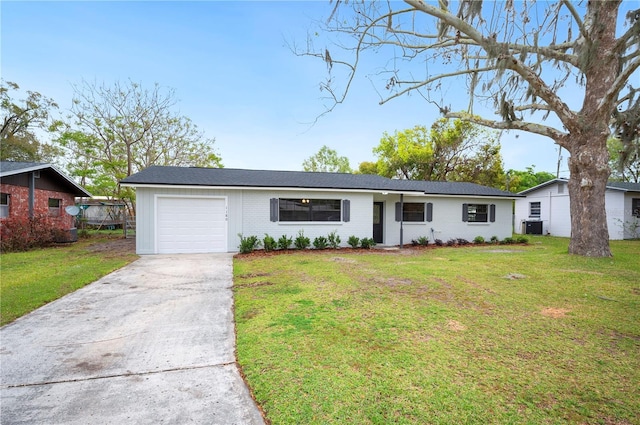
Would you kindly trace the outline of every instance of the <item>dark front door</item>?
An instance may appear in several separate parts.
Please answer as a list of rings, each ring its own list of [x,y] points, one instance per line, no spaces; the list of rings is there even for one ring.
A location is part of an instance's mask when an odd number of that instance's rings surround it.
[[[383,244],[383,208],[384,202],[374,202],[373,207],[373,237],[374,241],[378,244]]]

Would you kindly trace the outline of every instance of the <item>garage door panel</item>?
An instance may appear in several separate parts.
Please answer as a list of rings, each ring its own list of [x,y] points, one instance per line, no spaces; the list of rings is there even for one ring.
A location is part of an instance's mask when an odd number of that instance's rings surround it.
[[[156,207],[156,227],[157,253],[192,253],[227,252],[227,231],[226,200],[219,198],[162,197],[158,197]]]

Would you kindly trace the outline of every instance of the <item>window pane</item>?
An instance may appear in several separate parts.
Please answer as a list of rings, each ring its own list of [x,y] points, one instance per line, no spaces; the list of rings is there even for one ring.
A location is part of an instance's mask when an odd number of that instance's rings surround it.
[[[632,215],[636,217],[640,217],[640,198],[633,198],[632,201]]]
[[[309,213],[310,203],[308,203],[306,199],[279,199],[279,213],[280,221],[309,221]]]
[[[530,202],[530,211],[529,216],[532,217],[540,217],[541,213],[541,203],[539,202]]]
[[[488,204],[468,204],[468,222],[488,222]]]
[[[0,196],[0,205],[8,205],[9,203],[9,194],[5,193],[1,193]]]
[[[424,221],[424,209],[425,203],[403,203],[403,221],[410,222],[420,222]]]
[[[49,198],[48,202],[49,210],[49,215],[52,216],[56,216],[56,217],[60,215],[60,206],[61,200],[59,199],[53,198]]]
[[[340,200],[319,200],[311,200],[311,221],[340,221],[341,214],[340,213],[341,211]]]
[[[341,221],[341,200],[309,199],[279,199],[279,215],[280,221]]]

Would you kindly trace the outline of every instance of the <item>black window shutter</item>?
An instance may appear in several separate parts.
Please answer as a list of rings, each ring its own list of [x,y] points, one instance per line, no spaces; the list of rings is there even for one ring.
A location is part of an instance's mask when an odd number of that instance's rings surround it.
[[[400,202],[396,202],[395,205],[395,221],[399,222],[401,221],[402,213],[401,208],[401,204]]]
[[[430,201],[429,203],[426,203],[426,220],[427,222],[431,222],[432,221],[433,209],[433,205]]]
[[[495,204],[491,204],[490,207],[490,222],[495,222],[496,205]]]
[[[468,205],[469,204],[466,203],[462,204],[462,220],[463,222],[467,222],[468,220]]]
[[[346,199],[345,198],[342,202],[342,206],[343,210],[342,215],[343,213],[343,221],[345,222],[349,222],[350,220],[350,200]]]
[[[279,205],[278,198],[271,198],[270,201],[270,221],[273,222],[277,222],[278,220],[278,215]]]

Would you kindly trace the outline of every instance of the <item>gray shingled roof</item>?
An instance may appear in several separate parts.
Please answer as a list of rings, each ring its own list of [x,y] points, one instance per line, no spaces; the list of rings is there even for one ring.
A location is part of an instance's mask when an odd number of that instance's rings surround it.
[[[520,197],[513,193],[471,183],[449,182],[415,181],[390,179],[376,175],[359,174],[283,171],[254,170],[219,168],[171,167],[152,166],[121,181],[123,185],[132,186],[159,185],[176,185],[247,188],[255,187],[268,188],[303,188],[349,190],[366,190],[396,192],[412,192],[445,195],[486,196],[495,197]]]
[[[607,185],[608,187],[613,188],[620,189],[625,191],[629,191],[640,192],[640,183],[626,182],[609,182]]]
[[[48,169],[70,188],[69,192],[76,196],[89,197],[93,196],[89,192],[79,185],[56,167],[51,164],[46,163],[32,162],[4,161],[0,161],[0,177],[6,177],[34,171],[44,171],[49,172]]]
[[[0,161],[0,176],[7,176],[21,173],[31,171],[47,168],[51,165],[48,164],[35,162],[28,162],[6,161]]]
[[[636,191],[640,192],[640,183],[624,182],[607,182],[607,188],[610,189],[635,192]],[[521,195],[525,195],[529,193],[551,185],[559,182],[566,183],[569,181],[563,178],[556,178],[540,184],[536,186],[529,188],[518,193]]]

